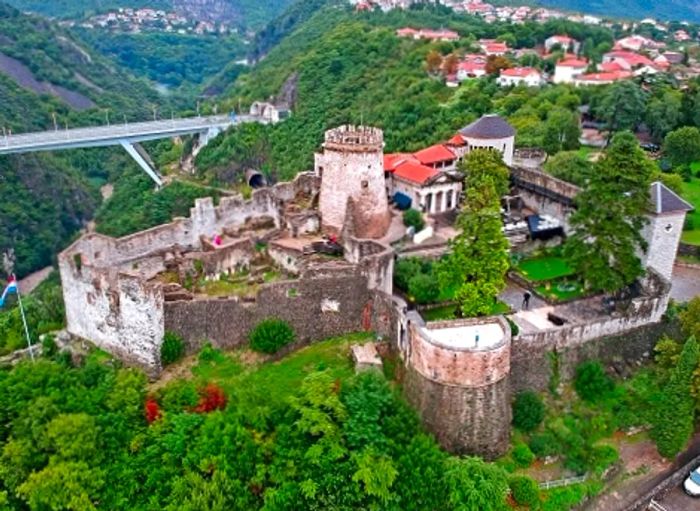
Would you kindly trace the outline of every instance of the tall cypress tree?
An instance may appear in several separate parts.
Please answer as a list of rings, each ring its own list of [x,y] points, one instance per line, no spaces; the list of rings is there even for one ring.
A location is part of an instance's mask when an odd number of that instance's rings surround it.
[[[577,211],[571,216],[571,225],[574,232],[565,243],[564,254],[573,268],[582,276],[588,289],[611,292],[617,291],[632,283],[645,272],[637,254],[639,250],[646,250],[646,244],[641,231],[647,221],[646,215],[649,204],[649,187],[654,167],[653,163],[647,158],[633,134],[627,131],[616,135],[603,159],[595,167],[584,190],[576,197]]]
[[[505,275],[509,267],[508,256],[509,243],[503,233],[500,211],[500,198],[508,189],[508,181],[509,171],[503,162],[499,153],[486,150],[474,150],[466,160],[464,169],[466,172],[464,205],[455,225],[462,232],[451,241],[451,251],[448,257],[440,263],[437,269],[438,277],[441,287],[456,288],[455,296],[462,314],[467,317],[491,314],[497,296],[505,286]]]

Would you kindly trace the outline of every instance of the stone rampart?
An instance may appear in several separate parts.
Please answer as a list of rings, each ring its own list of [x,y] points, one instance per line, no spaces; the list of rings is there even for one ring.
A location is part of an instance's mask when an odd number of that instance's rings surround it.
[[[304,343],[371,328],[373,295],[367,288],[367,278],[353,269],[338,271],[329,270],[317,272],[315,276],[304,276],[298,280],[286,281],[262,285],[254,302],[246,302],[231,298],[165,302],[164,318],[165,330],[177,333],[185,339],[191,350],[197,349],[203,342],[208,341],[218,347],[230,349],[247,343],[247,335],[256,324],[265,319],[278,318],[287,321],[293,327],[300,342]]]
[[[439,322],[425,324],[416,314],[408,314],[413,319],[407,324],[408,334],[408,343],[404,348],[403,356],[406,368],[404,389],[408,400],[418,411],[427,429],[435,435],[439,443],[450,452],[481,455],[489,460],[505,454],[509,444],[511,415],[509,374],[510,370],[510,327],[504,318],[485,318]],[[473,345],[466,337],[475,334],[471,329],[468,334],[466,330],[476,326],[485,328],[491,324],[499,334],[500,338]],[[432,331],[464,328],[465,332],[461,334],[457,333],[458,345],[446,344],[436,339]]]

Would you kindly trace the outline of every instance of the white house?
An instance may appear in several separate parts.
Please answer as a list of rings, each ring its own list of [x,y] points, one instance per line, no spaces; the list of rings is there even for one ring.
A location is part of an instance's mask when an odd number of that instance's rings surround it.
[[[498,151],[502,154],[504,162],[511,167],[513,163],[513,159],[515,140],[515,129],[503,118],[494,114],[490,114],[482,117],[459,131],[459,133],[467,145],[466,153],[468,154],[472,149],[484,148]]]
[[[578,53],[580,43],[576,40],[568,36],[564,35],[555,35],[550,37],[545,40],[545,48],[547,52],[551,52],[554,47],[558,45],[566,52]]]
[[[586,59],[573,57],[568,57],[556,63],[555,70],[553,79],[554,83],[558,84],[561,83],[573,83],[576,77],[584,73],[587,69],[589,64]]]
[[[543,80],[542,75],[539,70],[531,67],[515,67],[517,68],[506,69],[502,70],[498,79],[497,80],[498,85],[503,86],[511,86],[524,85],[530,87],[536,87],[543,84]]]

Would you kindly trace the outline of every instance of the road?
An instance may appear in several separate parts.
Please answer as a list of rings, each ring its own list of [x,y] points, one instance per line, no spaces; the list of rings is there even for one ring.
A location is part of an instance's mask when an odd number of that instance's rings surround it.
[[[62,149],[72,147],[88,147],[114,144],[114,142],[123,139],[141,141],[185,134],[190,132],[205,131],[210,128],[225,128],[234,124],[250,122],[264,122],[260,118],[247,115],[242,115],[232,118],[224,115],[214,116],[164,120],[79,128],[50,130],[49,131],[17,134],[0,134],[0,154],[7,154],[43,150]]]

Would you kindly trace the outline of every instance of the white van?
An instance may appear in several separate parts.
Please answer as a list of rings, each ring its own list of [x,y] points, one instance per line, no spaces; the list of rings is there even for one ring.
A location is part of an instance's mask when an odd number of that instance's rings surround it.
[[[693,471],[689,475],[685,481],[683,485],[684,491],[689,495],[693,497],[700,497],[700,466]]]

